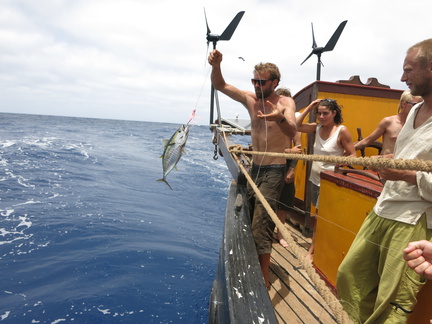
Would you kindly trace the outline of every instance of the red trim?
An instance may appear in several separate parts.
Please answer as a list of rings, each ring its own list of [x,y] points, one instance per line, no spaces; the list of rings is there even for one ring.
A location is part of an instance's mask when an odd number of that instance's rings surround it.
[[[314,268],[317,273],[325,283],[326,285],[335,296],[337,297],[337,290],[336,286],[332,284],[326,276],[314,265],[313,266]]]
[[[316,81],[297,92],[293,97],[298,109],[301,109],[317,98],[318,92],[329,92],[333,93],[354,95],[371,97],[393,99],[399,100],[403,90],[394,89],[355,84],[332,82],[320,81]]]
[[[329,181],[334,183],[339,186],[353,190],[368,196],[376,199],[380,194],[382,190],[383,186],[380,182],[358,174],[350,174],[344,175],[329,171],[321,172],[321,178]]]

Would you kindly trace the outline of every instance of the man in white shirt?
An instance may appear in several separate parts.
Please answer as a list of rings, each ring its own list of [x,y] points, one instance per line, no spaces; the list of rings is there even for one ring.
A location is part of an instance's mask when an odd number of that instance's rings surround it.
[[[379,174],[386,182],[382,192],[373,210],[365,220],[345,258],[339,268],[337,280],[338,295],[345,310],[355,323],[405,323],[416,302],[416,295],[426,280],[407,266],[402,256],[402,252],[410,241],[426,240],[430,241],[432,237],[432,174],[428,172],[404,170],[380,169]],[[394,159],[432,159],[432,39],[428,39],[409,48],[405,57],[401,81],[406,82],[413,96],[421,96],[424,101],[412,108],[403,127],[396,140],[394,155]]]

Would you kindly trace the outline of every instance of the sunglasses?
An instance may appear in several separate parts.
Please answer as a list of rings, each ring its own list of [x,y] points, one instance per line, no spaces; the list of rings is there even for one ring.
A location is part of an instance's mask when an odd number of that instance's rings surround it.
[[[326,98],[327,99],[324,99],[320,102],[328,102],[332,104],[335,104],[337,102],[335,100]]]
[[[267,80],[263,79],[251,79],[252,84],[255,85],[258,83],[261,86],[265,85],[267,81],[273,81],[268,79]]]

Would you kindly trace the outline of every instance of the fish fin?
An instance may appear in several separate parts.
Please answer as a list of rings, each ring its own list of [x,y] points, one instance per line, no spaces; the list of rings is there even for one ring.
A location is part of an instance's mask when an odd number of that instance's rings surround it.
[[[172,191],[172,188],[169,184],[165,179],[162,178],[157,180],[159,182],[165,182]]]
[[[167,146],[169,140],[165,139],[163,140],[162,140],[164,144],[164,146]]]

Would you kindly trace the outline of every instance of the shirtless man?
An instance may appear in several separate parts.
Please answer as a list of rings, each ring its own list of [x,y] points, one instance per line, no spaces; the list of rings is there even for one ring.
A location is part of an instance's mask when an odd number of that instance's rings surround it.
[[[280,71],[273,63],[257,64],[254,69],[252,82],[255,92],[241,90],[225,82],[221,71],[222,53],[215,49],[209,56],[208,60],[212,68],[211,80],[215,89],[244,105],[248,111],[251,119],[251,130],[253,151],[283,153],[286,145],[286,136],[294,137],[296,133],[295,104],[292,98],[276,95],[275,90],[280,80]],[[284,180],[286,160],[284,157],[276,157],[264,155],[254,155],[251,173],[252,178],[273,209],[276,210]],[[255,199],[255,195],[248,184],[248,191],[252,221],[252,231],[265,283],[268,289],[270,284],[268,275],[272,245],[273,232],[275,225],[259,200]]]
[[[409,89],[402,93],[398,109],[398,113],[399,114],[383,118],[379,123],[376,129],[368,136],[355,144],[354,145],[356,150],[361,150],[375,141],[382,136],[382,149],[380,154],[384,155],[393,153],[396,139],[405,122],[407,116],[412,107],[416,104],[422,101],[422,97],[412,96]]]

